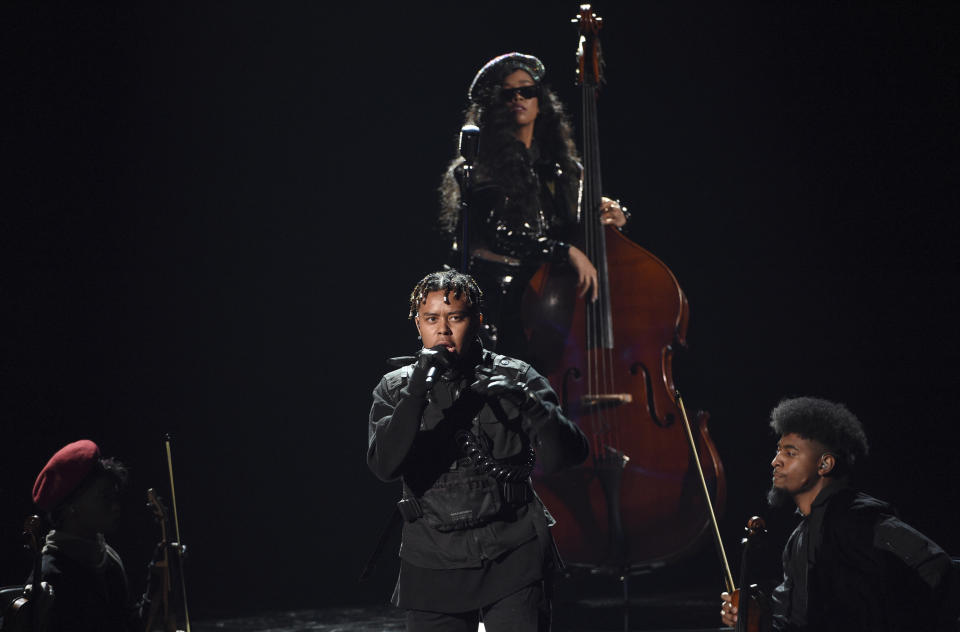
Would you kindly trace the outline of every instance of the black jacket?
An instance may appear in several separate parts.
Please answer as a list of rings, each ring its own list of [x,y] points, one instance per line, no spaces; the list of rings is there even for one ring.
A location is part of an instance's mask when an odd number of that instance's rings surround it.
[[[470,431],[488,443],[492,457],[506,463],[523,461],[529,445],[535,449],[538,462],[548,472],[583,461],[589,448],[582,431],[561,413],[556,396],[546,379],[525,363],[475,347],[475,361],[530,387],[542,403],[524,414],[508,400],[485,401],[468,388],[475,378],[472,370],[439,379],[427,397],[415,397],[405,389],[409,368],[402,368],[386,374],[374,390],[369,422],[368,466],[384,482],[402,477],[405,497],[416,499],[424,505],[425,518],[404,524],[400,558],[425,569],[479,568],[485,560],[495,559],[544,533],[551,519],[535,495],[521,507],[506,504],[480,526],[449,530],[436,527],[436,520],[430,520],[431,505],[441,506],[447,490],[490,487],[491,476],[477,474],[458,447],[454,437],[459,430]],[[488,508],[475,507],[467,509],[480,514]]]
[[[45,552],[42,557],[42,579],[53,586],[54,598],[47,630],[51,632],[117,632],[133,630],[138,618],[138,609],[129,602],[126,575],[118,555],[109,548],[102,565],[95,568],[85,565],[59,552],[53,553]]]
[[[824,489],[814,502],[811,512],[793,532],[784,550],[784,581],[774,592],[774,626],[775,630],[859,631],[954,630],[957,616],[957,573],[950,558],[939,546],[899,519],[889,504],[840,485]]]
[[[580,209],[580,172],[566,174],[558,163],[540,155],[537,143],[527,149],[518,140],[516,149],[530,177],[523,191],[510,193],[484,169],[482,164],[478,167],[472,188],[467,200],[470,216],[470,249],[485,248],[497,254],[516,258],[528,265],[536,266],[550,261],[563,262],[568,261],[567,246],[577,235]],[[462,165],[456,169],[457,180],[462,183]]]

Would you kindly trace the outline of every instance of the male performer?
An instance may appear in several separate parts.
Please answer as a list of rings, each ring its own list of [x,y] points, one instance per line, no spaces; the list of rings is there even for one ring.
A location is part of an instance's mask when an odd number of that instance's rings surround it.
[[[859,420],[843,405],[810,397],[783,400],[772,412],[770,425],[780,438],[772,464],[773,482],[767,499],[773,507],[793,502],[802,518],[787,543],[783,553],[784,580],[773,593],[773,629],[830,631],[955,630],[957,619],[957,572],[947,554],[936,544],[897,518],[891,505],[850,488],[848,479],[868,450],[867,438]],[[735,626],[737,615],[727,593],[722,593],[722,621]]]
[[[67,445],[54,454],[38,476],[33,489],[33,499],[36,505],[45,512],[53,527],[46,537],[42,558],[42,580],[52,585],[54,595],[47,631],[108,632],[130,630],[139,619],[139,608],[128,601],[127,577],[119,554],[104,540],[104,535],[116,531],[121,508],[118,496],[126,481],[127,469],[117,460],[101,458],[98,446],[90,440],[80,440]]]
[[[549,590],[544,586],[556,561],[548,528],[553,521],[529,485],[529,475],[537,459],[547,473],[585,460],[588,450],[587,438],[562,413],[548,381],[527,364],[483,349],[476,335],[482,323],[481,292],[471,277],[452,270],[428,274],[411,293],[409,317],[413,319],[424,344],[412,363],[386,374],[374,390],[369,420],[368,466],[383,481],[404,480],[400,510],[405,522],[402,535],[400,575],[392,602],[407,611],[407,630],[475,630],[481,617],[488,632],[549,630]]]

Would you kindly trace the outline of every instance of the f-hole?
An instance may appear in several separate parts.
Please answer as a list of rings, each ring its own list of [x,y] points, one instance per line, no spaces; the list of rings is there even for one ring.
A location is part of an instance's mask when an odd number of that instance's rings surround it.
[[[643,363],[638,361],[631,365],[629,369],[630,373],[635,376],[642,373],[642,377],[646,394],[647,408],[650,415],[656,425],[660,427],[670,427],[675,421],[675,417],[672,413],[668,412],[662,420],[658,417],[654,408],[654,399],[652,383],[649,372]]]

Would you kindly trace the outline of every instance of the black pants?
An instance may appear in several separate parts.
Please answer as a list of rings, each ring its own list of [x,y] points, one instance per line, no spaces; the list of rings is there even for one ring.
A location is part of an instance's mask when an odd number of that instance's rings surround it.
[[[531,278],[540,266],[509,266],[475,258],[471,262],[470,272],[483,292],[484,302],[484,328],[481,333],[485,347],[498,353],[529,362],[530,360],[522,315],[523,298]],[[490,338],[491,334],[495,334],[495,339]]]
[[[453,614],[411,610],[407,610],[406,623],[407,632],[476,632],[481,619],[487,632],[550,632],[550,604],[544,593],[542,581],[526,587],[476,611]]]

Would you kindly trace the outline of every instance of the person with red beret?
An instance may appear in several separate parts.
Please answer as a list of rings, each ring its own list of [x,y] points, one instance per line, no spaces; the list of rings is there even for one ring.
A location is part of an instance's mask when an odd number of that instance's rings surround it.
[[[50,632],[69,631],[114,632],[134,629],[140,618],[140,607],[129,601],[127,576],[120,556],[105,540],[105,536],[116,531],[121,510],[120,493],[126,481],[127,471],[123,464],[114,459],[102,458],[97,444],[89,440],[79,440],[63,447],[52,456],[37,478],[33,488],[33,502],[43,511],[53,528],[47,534],[42,551],[41,579],[53,588],[54,597],[46,629]]]

